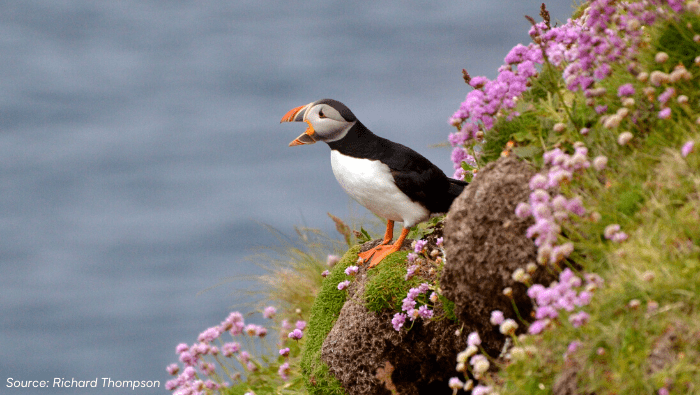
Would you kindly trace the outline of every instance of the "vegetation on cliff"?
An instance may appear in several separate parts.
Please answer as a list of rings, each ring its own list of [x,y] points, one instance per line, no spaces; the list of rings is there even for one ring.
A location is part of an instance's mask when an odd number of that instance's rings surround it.
[[[529,181],[529,195],[513,213],[533,224],[525,231],[536,246],[533,261],[513,270],[512,279],[526,288],[533,314],[524,316],[496,310],[487,317],[510,343],[503,353],[483,348],[479,332],[456,332],[468,348],[454,356],[448,392],[470,391],[474,394],[687,394],[700,393],[700,255],[700,119],[700,5],[699,1],[661,0],[628,1],[597,0],[586,2],[566,23],[556,26],[542,7],[540,23],[532,19],[531,44],[513,47],[494,81],[464,73],[465,80],[473,89],[449,121],[458,129],[450,135],[456,178],[478,178],[481,168],[503,156],[517,156],[538,171]],[[321,360],[322,345],[357,278],[351,256],[367,235],[335,220],[350,250],[339,263],[321,248],[307,237],[307,247],[289,247],[284,261],[273,269],[268,282],[269,302],[279,307],[279,314],[266,313],[281,336],[268,353],[254,344],[243,348],[241,338],[266,340],[267,328],[248,324],[235,314],[201,334],[196,344],[177,346],[182,368],[170,366],[175,376],[168,388],[195,393],[340,393],[344,391]],[[438,276],[451,258],[419,241],[410,253],[398,252],[394,264],[381,264],[365,285],[365,307],[386,317],[386,324],[402,336],[438,320],[455,319],[452,305],[443,296]],[[395,392],[390,365],[380,372],[383,391]],[[427,243],[433,228],[422,226],[412,236]],[[558,281],[535,284],[537,271],[547,271]],[[498,295],[512,295],[512,289],[503,289]]]

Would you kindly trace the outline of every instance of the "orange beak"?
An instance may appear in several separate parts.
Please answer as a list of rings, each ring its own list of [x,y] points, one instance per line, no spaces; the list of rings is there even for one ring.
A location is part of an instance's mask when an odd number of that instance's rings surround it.
[[[282,118],[280,122],[296,122],[303,121],[308,124],[306,131],[296,138],[296,139],[289,143],[289,147],[308,144],[312,144],[316,142],[315,133],[314,129],[309,120],[303,120],[304,111],[308,105],[304,105],[295,108],[287,112]]]
[[[294,108],[286,113],[282,118],[280,122],[280,123],[285,122],[291,122],[295,121],[297,114],[299,114],[302,109],[306,107],[306,105],[302,106],[301,106]],[[299,119],[300,122],[303,119]]]

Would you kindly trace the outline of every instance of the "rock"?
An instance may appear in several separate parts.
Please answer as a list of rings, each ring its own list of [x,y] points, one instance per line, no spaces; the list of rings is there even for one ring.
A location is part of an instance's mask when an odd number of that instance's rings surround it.
[[[446,262],[440,283],[445,297],[455,302],[455,312],[461,321],[475,328],[481,336],[482,345],[491,356],[498,356],[504,344],[504,336],[499,332],[499,328],[489,323],[492,310],[502,310],[507,318],[511,318],[519,322],[511,300],[503,294],[503,288],[512,287],[513,299],[522,318],[529,320],[533,305],[526,294],[527,286],[512,280],[512,274],[515,269],[524,268],[527,264],[536,260],[536,247],[531,239],[526,237],[526,230],[533,222],[531,218],[521,219],[515,216],[514,211],[518,203],[527,201],[530,192],[528,184],[535,171],[530,166],[513,157],[505,157],[491,163],[482,169],[474,180],[454,202],[448,214],[444,231],[444,243]],[[533,283],[548,284],[555,278],[540,266],[532,276]],[[520,324],[519,332],[525,331],[524,325]]]
[[[454,333],[462,325],[447,319],[425,322],[419,319],[408,332],[405,328],[398,332],[392,327],[391,321],[394,311],[385,311],[378,314],[368,310],[364,305],[364,286],[367,280],[365,269],[363,267],[356,280],[348,291],[352,294],[343,307],[335,324],[323,343],[321,357],[328,367],[330,372],[338,379],[348,394],[391,394],[387,387],[393,387],[401,395],[422,394],[451,394],[452,390],[446,385],[449,378],[455,375],[455,358],[457,353],[466,347],[465,336],[457,337]],[[389,380],[383,373],[388,365],[394,368]]]

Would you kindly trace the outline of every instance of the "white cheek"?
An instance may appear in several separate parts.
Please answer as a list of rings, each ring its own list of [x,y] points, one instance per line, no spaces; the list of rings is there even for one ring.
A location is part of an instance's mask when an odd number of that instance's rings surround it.
[[[346,135],[349,130],[356,122],[349,123],[336,121],[331,119],[326,119],[319,125],[319,129],[315,129],[318,134],[324,137],[324,142],[330,142],[337,141],[341,139]]]

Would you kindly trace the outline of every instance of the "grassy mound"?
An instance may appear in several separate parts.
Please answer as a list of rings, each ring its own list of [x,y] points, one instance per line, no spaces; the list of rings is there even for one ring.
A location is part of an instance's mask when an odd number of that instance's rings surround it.
[[[312,307],[309,320],[309,327],[307,331],[305,347],[303,351],[301,363],[302,372],[308,392],[314,394],[345,394],[339,382],[328,371],[328,367],[320,360],[321,349],[323,342],[338,316],[342,307],[346,300],[347,292],[338,290],[337,285],[346,279],[344,271],[347,267],[355,264],[360,247],[356,246],[349,249],[340,260],[332,269],[324,281],[320,291],[317,296]]]

